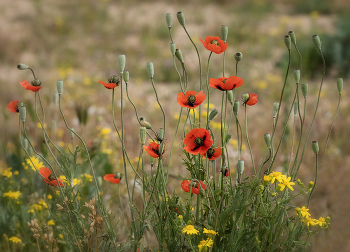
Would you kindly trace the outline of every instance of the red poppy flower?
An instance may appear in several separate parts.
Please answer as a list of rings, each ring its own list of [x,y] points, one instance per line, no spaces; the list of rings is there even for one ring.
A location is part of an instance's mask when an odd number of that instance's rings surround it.
[[[144,148],[150,156],[155,157],[153,158],[158,158],[160,154],[159,149],[159,144],[155,143],[156,142],[152,142],[148,145],[150,146],[144,146]],[[164,153],[165,149],[163,152]]]
[[[116,87],[117,87],[117,83],[106,83],[102,81],[99,81],[99,83],[104,85],[107,89],[112,89]]]
[[[117,177],[116,174],[107,174],[104,176],[104,180],[111,182],[115,184],[121,183],[119,182],[121,181],[120,178]]]
[[[18,113],[19,111],[18,105],[19,101],[12,101],[7,105],[7,109],[12,112],[14,113]]]
[[[240,77],[234,76],[228,77],[230,78],[222,77],[217,79],[213,78],[210,79],[210,83],[209,86],[218,89],[222,91],[227,90],[232,90],[243,85],[243,81]]]
[[[220,147],[216,147],[218,148],[209,148],[206,153],[202,154],[203,158],[206,158],[210,160],[214,160],[221,156],[222,152],[222,148]]]
[[[198,153],[202,155],[206,153],[206,151],[210,148],[213,143],[213,139],[212,141],[211,138],[209,131],[203,128],[195,128],[186,134],[184,141],[185,146],[186,145],[184,148],[188,153],[196,155]]]
[[[41,167],[39,170],[39,173],[46,178],[43,180],[48,184],[52,186],[58,186],[57,182],[58,179],[59,184],[62,186],[64,185],[62,179],[58,178],[57,180],[55,179],[53,175],[51,175],[51,171],[50,169],[45,167]]]
[[[249,94],[249,99],[244,103],[251,106],[256,104],[257,102],[257,94],[253,93]]]
[[[205,100],[205,96],[202,90],[196,95],[196,91],[187,91],[184,95],[181,91],[177,96],[177,102],[181,107],[194,108],[198,106]]]
[[[34,86],[30,84],[25,80],[22,80],[20,83],[20,85],[26,89],[27,90],[29,90],[35,92],[39,91],[42,87],[40,86]]]
[[[213,52],[217,54],[221,54],[223,52],[227,49],[227,43],[220,39],[219,37],[215,36],[209,36],[205,38],[205,41],[203,41],[200,37],[199,39],[203,44],[206,49]]]
[[[200,194],[200,190],[201,188],[204,189],[206,188],[206,186],[201,180],[200,183],[200,187],[199,184],[197,181],[192,181],[192,182],[189,180],[183,180],[181,184],[182,189],[186,192],[194,194]]]
[[[227,177],[229,176],[229,172],[228,168],[225,168],[224,172],[223,170],[223,175]]]

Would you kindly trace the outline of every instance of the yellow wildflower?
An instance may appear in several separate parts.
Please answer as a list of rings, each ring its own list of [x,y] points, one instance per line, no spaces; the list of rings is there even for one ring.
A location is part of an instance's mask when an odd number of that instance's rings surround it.
[[[32,208],[28,210],[28,213],[34,213],[34,208],[33,210]]]
[[[271,182],[272,185],[275,181],[276,180],[281,183],[282,183],[282,173],[280,172],[271,172],[270,175],[272,179]]]
[[[66,176],[62,175],[58,177],[63,180],[64,183],[69,184],[67,180]]]
[[[63,239],[64,238],[62,234],[60,234],[58,235],[59,239]]]
[[[4,176],[8,178],[11,178],[12,176],[12,174],[11,169],[13,168],[8,168],[1,174]]]
[[[216,235],[218,235],[218,232],[216,232],[213,230],[207,230],[205,227],[203,233],[211,234]]]
[[[47,197],[49,200],[52,199],[52,195],[48,194],[50,195],[47,195]]]
[[[269,175],[264,175],[264,182],[268,182],[272,180],[272,177]]]
[[[83,177],[84,177],[90,181],[88,182],[92,182],[93,180],[93,179],[92,175],[84,173],[85,174],[80,175]]]
[[[183,216],[182,215],[178,215],[179,220],[180,219],[183,219]]]
[[[309,217],[306,218],[300,221],[304,222],[308,227],[311,223],[312,226],[314,226],[318,224],[318,220],[314,219],[312,219]]]
[[[192,235],[190,234],[198,234],[199,231],[195,229],[196,228],[192,225],[187,225],[184,229],[183,227],[182,233],[188,234]]]
[[[317,224],[321,227],[324,225],[322,224],[327,224],[324,217],[321,217],[317,220]]]
[[[13,192],[10,190],[9,192],[5,193],[3,193],[3,197],[8,197],[14,199],[16,199],[17,200],[21,194],[21,192],[19,191]]]
[[[200,241],[199,245],[198,246],[200,252],[203,248],[204,247],[208,247],[210,248],[213,244],[213,240],[210,238],[206,239],[208,240],[204,240]]]
[[[40,168],[44,166],[42,162],[38,161],[40,160],[34,156],[31,157],[26,159],[26,163],[35,171],[40,169]]]
[[[74,178],[73,181],[73,185],[76,185],[79,184],[77,185],[81,184],[82,181],[80,179]]]
[[[21,243],[21,239],[20,239],[17,237],[14,236],[8,239],[14,243]]]
[[[20,173],[17,171],[18,170],[14,171],[14,175],[16,175],[16,176]]]
[[[58,195],[60,195],[60,191],[56,191],[56,195],[60,196]]]
[[[284,187],[288,187],[290,190],[294,191],[294,190],[291,186],[291,185],[295,185],[295,183],[294,182],[290,182],[291,178],[292,177],[290,177],[282,179],[284,180],[283,183],[278,185],[280,187],[280,191],[282,191],[286,188]]]
[[[43,207],[48,208],[48,207],[44,200],[42,199],[40,199],[38,203],[43,206]]]
[[[42,210],[42,206],[38,204],[35,204],[31,206],[32,209],[33,207],[33,209],[38,211]]]
[[[309,209],[306,209],[304,205],[302,208],[297,207],[296,210],[298,215],[304,218],[310,217],[311,215],[312,214],[308,213]]]
[[[49,227],[51,225],[55,225],[55,224],[54,220],[49,220],[48,223]]]
[[[37,124],[37,127],[41,129],[42,127],[42,126],[39,121]],[[47,128],[47,124],[45,122],[44,124],[44,128]]]

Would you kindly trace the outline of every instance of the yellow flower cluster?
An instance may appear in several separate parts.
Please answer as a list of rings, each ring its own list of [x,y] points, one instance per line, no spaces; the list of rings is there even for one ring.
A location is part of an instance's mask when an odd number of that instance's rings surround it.
[[[14,243],[21,243],[21,239],[17,238],[19,237],[14,236],[8,239],[10,240],[10,241]]]
[[[25,170],[27,170],[29,165],[34,171],[41,169],[40,168],[44,166],[42,162],[38,161],[40,160],[34,156],[31,157],[26,159],[26,163],[27,164],[23,163],[22,164]]]
[[[213,244],[213,240],[210,238],[208,238],[205,240],[200,241],[199,245],[198,246],[200,252],[204,247],[208,247],[210,248]]]
[[[312,220],[311,215],[308,211],[310,210],[308,208],[307,210],[304,206],[301,208],[297,207],[296,209],[295,207],[298,216],[299,216],[303,219],[300,221],[304,222],[309,228],[310,225],[313,226],[319,225],[321,227],[327,228],[330,220],[330,218],[329,216],[325,217],[327,218],[321,217],[318,219],[313,219]]]
[[[21,192],[19,191],[13,192],[10,190],[9,192],[3,193],[3,197],[8,197],[14,199],[18,199],[21,194]]]
[[[84,173],[84,174],[81,175],[81,177],[86,177],[84,178],[88,179],[89,182],[92,182],[93,180],[93,179],[92,175]]]
[[[196,228],[192,225],[187,225],[184,229],[183,227],[182,233],[188,234],[190,235],[194,234],[198,234],[199,231],[195,229]]]
[[[49,226],[54,225],[55,225],[55,224],[54,220],[49,220],[48,223]]]
[[[44,200],[45,199],[40,199],[38,203],[39,204],[36,204],[32,205],[28,211],[28,213],[34,213],[34,209],[36,211],[40,211],[44,208],[43,207],[47,209],[48,207],[48,206]]]
[[[12,174],[11,169],[13,168],[7,168],[6,170],[2,172],[2,176],[4,176],[8,178],[11,178],[12,176]]]
[[[272,172],[268,175],[264,175],[264,181],[266,184],[271,181],[271,185],[272,184],[276,182],[279,182],[278,186],[280,190],[281,191],[283,191],[287,186],[290,190],[294,191],[293,187],[291,186],[296,184],[294,182],[290,182],[291,178],[292,177],[288,177],[288,178],[280,172]]]

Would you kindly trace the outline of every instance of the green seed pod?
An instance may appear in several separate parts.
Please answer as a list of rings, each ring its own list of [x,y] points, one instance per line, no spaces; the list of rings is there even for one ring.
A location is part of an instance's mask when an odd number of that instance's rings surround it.
[[[234,54],[235,59],[237,62],[242,60],[243,56],[244,55],[240,52],[238,52]]]
[[[100,176],[98,176],[97,179],[98,186],[101,187],[102,185],[102,177]]]
[[[320,39],[318,35],[314,35],[313,34],[312,39],[315,45],[318,50],[321,50],[321,46],[322,42],[321,43]]]
[[[296,117],[298,115],[299,109],[301,105],[301,102],[297,103],[299,102],[294,102],[294,116]]]
[[[42,83],[41,82],[39,79],[33,79],[35,80],[31,81],[31,84],[34,86],[41,86]]]
[[[300,70],[298,69],[294,69],[294,75],[295,81],[298,85],[299,84],[300,78]]]
[[[158,131],[158,135],[161,140],[164,140],[164,129],[162,128],[161,127]]]
[[[279,107],[279,103],[278,102],[274,102],[273,105],[273,118],[276,118],[278,111]]]
[[[23,104],[23,102],[21,106],[19,106],[20,119],[24,122],[25,122],[26,116],[26,108]]]
[[[337,81],[337,86],[339,94],[340,95],[342,95],[343,83],[343,79],[342,78],[338,78]]]
[[[143,144],[145,144],[146,134],[146,128],[144,127],[140,127],[140,140],[141,144],[145,145]]]
[[[167,13],[166,16],[166,22],[168,26],[168,28],[171,28],[172,24],[172,14],[171,13]]]
[[[313,141],[312,144],[312,148],[315,154],[318,154],[319,150],[319,146],[317,141]]]
[[[17,65],[17,68],[20,70],[25,70],[29,68],[27,65],[21,63]]]
[[[63,80],[59,79],[58,81],[57,79],[56,85],[57,87],[57,91],[59,95],[61,95],[63,90]]]
[[[142,116],[140,119],[140,122],[141,126],[145,127],[147,129],[151,129],[152,127],[151,126],[149,122],[148,124],[147,120],[146,122]]]
[[[228,90],[227,93],[227,97],[229,101],[231,104],[232,106],[234,101],[233,96],[233,91],[232,90]]]
[[[152,62],[147,62],[147,70],[150,77],[151,78],[153,78],[154,74],[154,67]]]
[[[300,179],[297,180],[298,185],[302,187],[303,189],[305,187],[303,183],[302,183]]]
[[[115,174],[115,178],[117,178],[121,179],[122,177],[122,175],[118,172],[116,173]]]
[[[244,93],[242,97],[245,104],[246,101],[247,102],[250,98],[249,94],[247,92],[245,95]]]
[[[243,160],[239,160],[237,164],[237,170],[238,174],[242,174],[244,170],[244,161]]]
[[[216,109],[214,109],[210,112],[209,117],[209,121],[213,120],[216,116],[218,114],[218,110]]]
[[[28,150],[28,139],[27,138],[23,138],[22,140],[23,146],[25,150]]]
[[[287,48],[289,51],[291,48],[291,39],[289,35],[287,35],[284,37],[284,41]]]
[[[71,130],[69,132],[71,140],[73,140],[74,136],[74,128],[71,128]]]
[[[239,104],[240,105],[239,101],[235,101],[233,107],[234,112],[237,117],[237,115],[239,111],[239,106],[240,108]]]
[[[328,225],[330,222],[330,217],[328,216],[325,218],[325,221]]]
[[[184,63],[183,55],[182,54],[180,49],[176,49],[175,54],[175,55],[180,62],[180,63]]]
[[[125,55],[120,55],[118,56],[118,60],[119,72],[121,73],[125,72],[124,71],[126,59]]]
[[[174,43],[170,43],[170,49],[173,56],[175,56],[176,48],[176,44]]]
[[[294,228],[294,223],[293,222],[289,222],[288,224],[288,228],[291,232]]]
[[[227,133],[225,137],[225,147],[230,140],[232,136],[232,134],[228,133]]]
[[[296,37],[294,31],[289,31],[288,33],[289,37],[290,35],[291,41],[295,46],[296,42]]]
[[[192,221],[190,220],[188,220],[187,225],[192,225]]]
[[[268,147],[270,147],[271,143],[271,138],[270,134],[266,133],[265,135],[264,133],[264,139],[267,146]]]
[[[308,94],[308,83],[303,83],[305,84],[301,84],[301,88],[304,98],[306,98]]]
[[[123,70],[123,78],[126,84],[127,82],[128,84],[129,78],[129,73],[126,69],[124,72]]]
[[[177,18],[180,24],[184,27],[185,25],[185,18],[183,13],[182,12],[178,12],[177,14]]]
[[[221,36],[223,41],[225,42],[227,41],[228,31],[228,27],[226,25],[222,25],[221,28]]]

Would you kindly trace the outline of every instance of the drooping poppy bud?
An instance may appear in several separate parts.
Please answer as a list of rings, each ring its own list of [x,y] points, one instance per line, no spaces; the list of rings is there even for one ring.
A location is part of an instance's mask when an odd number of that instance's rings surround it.
[[[229,101],[231,104],[232,106],[234,101],[233,95],[233,91],[232,90],[228,90],[227,93],[227,97]]]
[[[284,41],[287,48],[289,51],[291,48],[291,39],[289,35],[287,35],[284,37]]]
[[[298,69],[294,69],[294,75],[295,81],[298,85],[299,84],[300,78],[300,70]]]
[[[26,116],[26,107],[22,104],[24,103],[19,103],[19,107],[20,119],[24,122],[25,122]]]
[[[170,49],[173,56],[175,56],[176,48],[176,44],[174,43],[170,43]]]
[[[25,70],[29,68],[27,65],[21,63],[17,65],[17,68],[20,70]]]
[[[180,63],[184,63],[183,55],[182,54],[180,49],[176,49],[175,54],[175,55],[180,62]]]
[[[268,147],[270,147],[271,142],[271,138],[270,134],[266,133],[265,135],[264,133],[264,139],[267,146]]]
[[[296,37],[294,31],[289,31],[288,33],[289,37],[290,35],[291,41],[295,46],[296,42]]]
[[[128,84],[129,78],[129,71],[125,70],[124,72],[123,70],[123,78],[126,84],[127,82]]]
[[[166,13],[166,22],[168,26],[168,28],[171,28],[172,24],[172,14],[170,13]]]
[[[71,140],[73,140],[75,134],[74,133],[74,128],[71,128],[69,132]]]
[[[209,116],[209,121],[213,120],[216,116],[218,114],[218,110],[214,108],[210,113]]]
[[[273,105],[273,111],[272,115],[273,113],[273,118],[276,118],[278,111],[279,107],[279,103],[278,102],[274,102]]]
[[[147,129],[151,129],[151,126],[149,122],[148,124],[147,120],[146,122],[142,116],[140,119],[140,124]]]
[[[140,127],[140,140],[141,144],[145,145],[143,144],[145,144],[146,134],[146,128],[144,127]]]
[[[308,93],[308,83],[303,83],[305,84],[301,84],[301,88],[304,98],[306,98]]]
[[[342,78],[338,78],[337,81],[337,88],[340,96],[341,94],[342,96],[343,83],[343,79]]]
[[[233,110],[236,116],[237,116],[237,115],[239,111],[239,106],[240,108],[239,104],[240,105],[239,101],[235,101],[234,103]]]
[[[237,166],[237,170],[238,174],[242,174],[244,170],[244,161],[242,160],[238,160]]]
[[[294,116],[296,117],[298,114],[301,104],[301,102],[294,102]]]
[[[185,18],[183,13],[182,12],[178,12],[177,14],[177,18],[180,24],[184,27],[185,25]]]
[[[319,146],[317,141],[313,141],[312,144],[312,148],[315,154],[317,155],[319,151]]]
[[[312,39],[315,45],[318,50],[321,50],[321,46],[322,42],[321,43],[320,39],[318,35],[314,35],[313,34]]]

